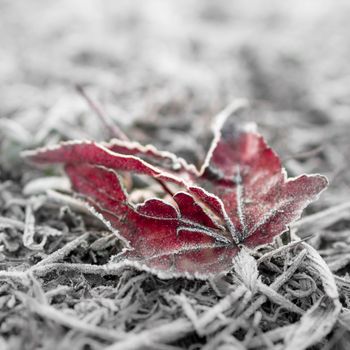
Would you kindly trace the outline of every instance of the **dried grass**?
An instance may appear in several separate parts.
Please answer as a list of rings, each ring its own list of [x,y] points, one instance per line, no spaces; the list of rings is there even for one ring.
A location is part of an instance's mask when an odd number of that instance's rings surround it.
[[[257,1],[213,4],[205,1],[171,2],[151,0],[136,6],[127,1],[109,2],[71,0],[49,5],[42,0],[26,4],[6,1],[0,3],[0,53],[4,54],[0,70],[4,77],[0,84],[1,101],[0,114],[0,349],[193,349],[348,349],[350,345],[350,219],[349,208],[350,180],[348,70],[347,38],[342,34],[350,30],[347,16],[348,4],[342,1],[336,6],[329,0],[317,0],[317,10],[308,12],[301,0],[267,6]],[[180,279],[162,280],[129,266],[108,262],[121,249],[120,244],[103,225],[89,215],[82,204],[68,195],[68,183],[53,169],[41,171],[24,164],[18,155],[21,150],[70,138],[106,139],[109,134],[72,87],[76,83],[83,84],[129,135],[145,143],[151,141],[196,163],[202,157],[209,141],[208,125],[212,116],[233,100],[232,96],[246,96],[253,102],[251,115],[241,117],[254,119],[282,157],[290,175],[297,175],[303,172],[321,172],[329,177],[332,186],[291,230],[292,242],[284,245],[281,240],[256,252],[243,252],[237,257],[234,270],[225,277],[205,282]],[[166,50],[170,41],[175,51]]]

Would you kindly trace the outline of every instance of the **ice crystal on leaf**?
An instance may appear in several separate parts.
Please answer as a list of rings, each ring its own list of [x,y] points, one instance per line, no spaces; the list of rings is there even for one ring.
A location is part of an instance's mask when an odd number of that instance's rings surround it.
[[[327,179],[320,175],[304,175],[288,179],[278,156],[266,143],[261,135],[256,132],[253,124],[237,124],[233,118],[228,117],[221,121],[205,161],[200,170],[173,154],[159,151],[153,146],[143,146],[137,143],[115,139],[107,143],[99,143],[91,141],[68,141],[52,147],[25,152],[25,156],[35,163],[63,163],[74,190],[85,199],[94,214],[104,221],[124,242],[126,247],[118,257],[132,262],[137,266],[153,272],[162,277],[182,276],[204,278],[229,271],[232,267],[234,257],[242,245],[251,248],[267,244],[287,229],[288,225],[300,217],[303,209],[327,187]],[[150,176],[160,183],[171,194],[161,198],[151,198],[140,204],[133,204],[122,184],[121,178],[126,172]],[[167,188],[174,183],[179,190],[173,194]]]

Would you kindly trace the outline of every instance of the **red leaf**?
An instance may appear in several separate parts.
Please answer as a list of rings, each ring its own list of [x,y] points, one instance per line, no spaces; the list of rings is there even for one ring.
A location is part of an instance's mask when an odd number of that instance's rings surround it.
[[[125,171],[148,175],[157,179],[171,182],[179,184],[183,184],[185,180],[176,174],[176,170],[166,170],[162,168],[154,166],[138,157],[123,153],[117,153],[110,150],[106,144],[101,144],[91,141],[68,141],[52,147],[39,149],[36,151],[28,151],[23,154],[36,163],[41,164],[53,163],[74,164],[81,164],[85,163],[103,166],[121,171]],[[125,141],[124,152],[130,143]],[[184,172],[190,177],[192,176],[190,172]]]
[[[144,146],[136,142],[127,142],[116,139],[114,139],[108,143],[104,143],[103,146],[116,153],[120,154],[131,155],[139,158],[154,166],[156,166],[164,171],[175,173],[189,179],[198,176],[198,172],[194,165],[188,163],[183,159],[178,157],[174,154],[169,152],[161,151],[157,150],[153,145],[148,145]]]
[[[328,181],[323,175],[303,175],[297,178],[287,179],[286,174],[277,155],[265,142],[262,136],[256,133],[252,124],[238,126],[233,123],[231,119],[227,119],[216,137],[197,183],[206,188],[221,199],[233,228],[233,235],[238,237],[238,241],[250,247],[254,247],[271,242],[273,238],[286,230],[288,225],[300,217],[303,209],[310,203],[317,198],[320,192],[327,187]]]
[[[66,165],[66,171],[69,176],[76,191],[83,194],[94,212],[113,230],[119,230],[118,234],[133,250],[124,252],[123,256],[140,262],[153,269],[160,264],[169,274],[178,275],[198,275],[198,277],[216,273],[218,266],[224,267],[229,265],[237,249],[224,235],[224,228],[214,224],[194,200],[190,194],[179,192],[173,196],[177,206],[177,208],[158,199],[150,199],[140,205],[135,206],[129,203],[116,173],[103,167],[83,164]],[[192,261],[194,256],[198,256],[201,249],[208,250],[203,261],[198,260],[196,265],[190,264],[185,261]],[[218,250],[225,251],[220,259],[214,254],[209,252]],[[189,205],[198,206],[195,211],[189,213]],[[211,227],[203,226],[208,223]]]
[[[303,175],[294,179],[287,179],[278,157],[266,144],[262,136],[255,132],[251,124],[238,126],[229,118],[217,133],[201,171],[171,153],[158,151],[152,146],[146,146],[126,141],[114,140],[109,143],[102,143],[73,141],[54,147],[25,152],[27,157],[37,163],[63,163],[75,191],[84,197],[94,213],[125,242],[127,249],[117,258],[133,260],[139,267],[152,271],[162,277],[182,276],[203,278],[231,270],[232,259],[238,251],[240,244],[252,248],[272,242],[273,238],[285,231],[288,225],[300,217],[302,210],[327,187],[326,177],[318,175]],[[182,191],[175,193],[170,201],[154,198],[137,205],[130,203],[117,172],[132,172],[150,176],[163,183],[172,182],[182,187]]]

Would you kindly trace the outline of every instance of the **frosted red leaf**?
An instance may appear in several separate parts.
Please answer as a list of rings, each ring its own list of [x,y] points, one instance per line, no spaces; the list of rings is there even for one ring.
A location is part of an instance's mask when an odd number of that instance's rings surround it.
[[[54,147],[25,152],[25,156],[35,163],[62,163],[75,191],[83,197],[91,209],[125,244],[126,248],[117,258],[134,262],[137,266],[165,278],[177,276],[204,278],[229,271],[232,267],[232,260],[242,245],[253,248],[272,242],[274,238],[287,230],[289,224],[299,218],[304,208],[318,197],[327,186],[327,179],[320,175],[302,175],[296,178],[288,179],[278,157],[255,130],[252,124],[237,125],[232,118],[226,118],[217,132],[201,170],[168,152],[162,152],[151,146],[143,146],[134,142],[114,140],[108,143],[99,143],[88,141],[70,141]],[[137,205],[132,204],[119,176],[125,172],[147,175],[164,184],[175,183],[182,190],[163,199],[153,198]]]

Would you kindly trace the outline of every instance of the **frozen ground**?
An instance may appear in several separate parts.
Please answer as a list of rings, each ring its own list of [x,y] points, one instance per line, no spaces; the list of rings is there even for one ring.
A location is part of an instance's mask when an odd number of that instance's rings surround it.
[[[234,346],[238,349],[300,349],[312,346],[316,349],[348,349],[350,345],[350,281],[347,274],[350,266],[350,41],[350,3],[344,0],[249,1],[165,0],[131,1],[64,0],[57,2],[0,0],[0,265],[0,349],[172,349],[191,348],[222,349]],[[69,139],[107,139],[108,133],[74,88],[75,83],[83,85],[87,91],[130,136],[144,143],[151,142],[164,149],[171,150],[196,163],[202,159],[210,138],[209,124],[215,114],[237,97],[247,97],[252,103],[251,113],[246,117],[257,122],[262,132],[281,156],[290,175],[319,172],[329,177],[330,187],[293,230],[316,249],[320,256],[307,245],[300,244],[278,252],[270,259],[256,260],[273,247],[268,247],[246,263],[251,269],[251,274],[237,269],[227,279],[228,286],[214,280],[209,283],[179,280],[162,281],[141,272],[104,270],[100,267],[121,248],[114,237],[98,222],[45,190],[45,186],[57,188],[65,185],[61,179],[35,184],[34,180],[44,176],[61,175],[58,169],[43,172],[25,164],[19,156],[21,150]],[[253,288],[258,281],[255,269],[268,289]]]

